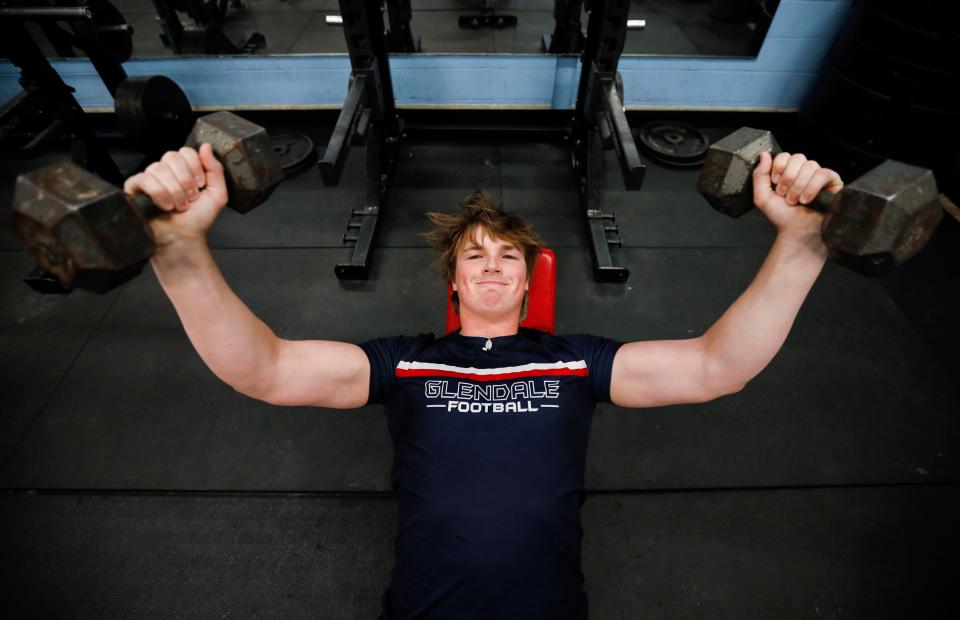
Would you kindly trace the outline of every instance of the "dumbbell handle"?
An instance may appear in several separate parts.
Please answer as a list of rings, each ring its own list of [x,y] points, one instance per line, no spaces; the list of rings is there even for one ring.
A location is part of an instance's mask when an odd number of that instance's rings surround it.
[[[809,208],[824,214],[828,213],[832,210],[832,206],[839,192],[832,192],[825,189],[822,189],[809,204],[797,205]]]
[[[168,212],[155,205],[149,196],[143,193],[139,193],[135,195],[127,195],[127,200],[134,211],[142,220],[147,221],[163,215]]]
[[[839,192],[832,192],[825,189],[822,189],[809,204],[800,205],[814,210],[824,214],[831,212],[832,205]],[[775,148],[770,151],[771,159],[775,158],[780,152],[779,148]],[[759,162],[758,158],[753,167],[754,171]]]
[[[126,197],[128,202],[134,211],[142,220],[147,221],[171,213],[157,206],[147,194],[141,193],[132,196],[128,194]]]

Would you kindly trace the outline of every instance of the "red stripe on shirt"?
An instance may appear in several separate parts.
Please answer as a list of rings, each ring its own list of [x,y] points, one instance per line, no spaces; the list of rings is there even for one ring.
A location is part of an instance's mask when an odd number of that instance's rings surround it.
[[[450,377],[473,380],[483,382],[504,380],[524,377],[543,376],[589,376],[588,369],[536,369],[524,371],[501,373],[485,375],[433,369],[396,369],[395,376],[399,378],[406,377],[418,377],[427,376]]]

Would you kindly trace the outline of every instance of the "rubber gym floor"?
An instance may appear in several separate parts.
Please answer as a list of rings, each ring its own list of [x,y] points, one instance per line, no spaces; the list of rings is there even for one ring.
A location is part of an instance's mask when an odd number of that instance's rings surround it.
[[[142,616],[375,618],[391,571],[396,502],[388,481],[392,449],[381,407],[347,411],[275,407],[244,397],[218,381],[195,354],[151,271],[107,295],[38,296],[20,281],[33,265],[8,230],[14,175],[59,155],[29,161],[3,160],[0,260],[0,375],[4,387],[0,434],[0,572],[10,617],[137,617]],[[583,564],[592,618],[919,617],[946,604],[960,509],[956,372],[957,222],[946,217],[928,249],[894,274],[869,279],[829,262],[809,295],[781,352],[742,392],[701,405],[632,410],[603,405],[596,410],[587,461]],[[704,332],[750,283],[773,240],[773,229],[756,210],[736,221],[714,212],[695,190],[697,171],[667,168],[650,160],[642,191],[625,192],[612,152],[607,153],[604,196],[621,227],[625,247],[615,252],[632,273],[627,284],[596,284],[565,142],[498,132],[413,132],[403,144],[369,282],[338,282],[332,267],[349,256],[340,241],[351,209],[361,205],[363,148],[352,149],[339,188],[323,188],[316,166],[285,181],[266,204],[245,216],[225,211],[209,236],[217,260],[234,291],[283,338],[359,341],[386,335],[443,332],[444,289],[421,238],[428,210],[450,210],[477,185],[530,220],[558,256],[557,332],[594,333],[622,340],[691,338]],[[790,129],[792,115],[684,115],[714,139],[744,124]],[[336,113],[251,116],[271,129],[298,127],[324,144]],[[133,161],[117,146],[120,162]]]

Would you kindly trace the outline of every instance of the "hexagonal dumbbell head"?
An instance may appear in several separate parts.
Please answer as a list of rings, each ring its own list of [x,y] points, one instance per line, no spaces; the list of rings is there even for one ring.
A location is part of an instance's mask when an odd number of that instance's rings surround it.
[[[716,210],[733,217],[739,217],[753,208],[753,197],[752,174],[762,151],[770,151],[774,157],[782,151],[770,131],[767,131],[744,127],[711,145],[706,156],[697,185],[698,190]]]
[[[187,140],[187,145],[198,149],[201,143],[210,142],[224,168],[229,194],[229,208],[242,213],[246,213],[266,200],[284,177],[282,168],[264,129],[230,112],[217,112],[199,118]]]
[[[873,275],[885,272],[899,265],[920,251],[928,241],[942,218],[942,209],[934,175],[930,170],[899,162],[887,160],[843,188],[831,205],[824,219],[821,231],[824,242],[838,261],[862,273]]]
[[[42,267],[56,276],[67,289],[78,288],[104,293],[137,274],[154,251],[154,242],[147,225],[133,208],[127,196],[119,189],[73,163],[66,161],[18,177],[15,188],[14,207],[11,222],[15,234]]]

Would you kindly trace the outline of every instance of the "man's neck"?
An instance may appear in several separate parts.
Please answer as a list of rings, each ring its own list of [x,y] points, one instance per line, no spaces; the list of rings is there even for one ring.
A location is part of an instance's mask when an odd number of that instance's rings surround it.
[[[496,320],[484,319],[480,317],[471,316],[467,313],[460,316],[461,322],[461,335],[469,337],[484,337],[489,338],[503,336],[509,336],[517,334],[519,329],[519,316],[514,316],[501,320]]]

